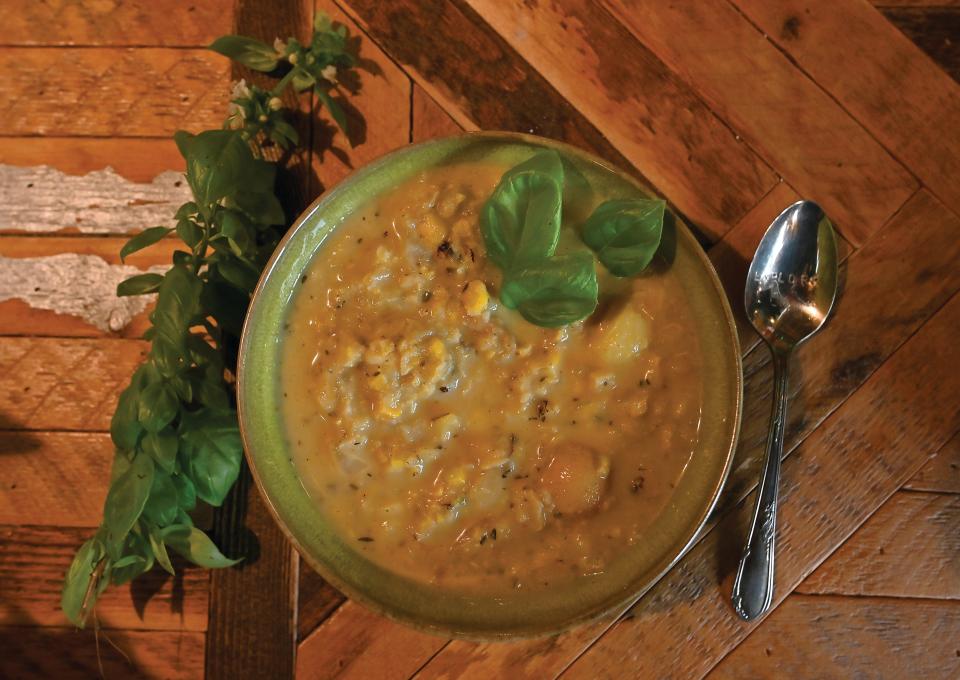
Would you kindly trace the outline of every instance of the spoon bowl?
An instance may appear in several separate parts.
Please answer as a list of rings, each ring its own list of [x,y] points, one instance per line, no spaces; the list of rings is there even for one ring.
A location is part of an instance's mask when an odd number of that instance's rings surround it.
[[[791,351],[821,329],[832,312],[837,291],[838,269],[837,245],[832,225],[820,206],[810,201],[799,201],[786,209],[773,221],[762,239],[749,269],[745,292],[745,306],[748,319],[772,350],[774,369],[774,400],[763,470],[748,538],[734,581],[732,601],[737,614],[745,620],[753,620],[767,611],[773,599],[777,496],[786,417],[788,364]]]
[[[776,348],[788,350],[799,345],[820,329],[832,311],[837,288],[838,257],[836,240],[831,223],[820,206],[811,201],[798,201],[782,212],[771,224],[761,241],[749,269],[745,292],[745,306],[748,319],[761,336]]]

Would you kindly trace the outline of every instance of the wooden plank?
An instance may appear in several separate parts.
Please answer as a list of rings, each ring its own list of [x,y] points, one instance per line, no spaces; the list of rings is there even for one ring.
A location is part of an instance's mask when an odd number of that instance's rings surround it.
[[[421,86],[413,83],[413,104],[411,142],[419,142],[434,138],[455,135],[463,132],[463,128],[436,102],[427,94]]]
[[[245,464],[239,478],[223,506],[215,513],[212,537],[227,556],[243,556],[246,560],[236,568],[213,570],[210,574],[210,604],[205,678],[293,678],[296,652],[298,565],[297,556],[255,487]]]
[[[592,121],[600,131],[713,241],[719,238],[777,183],[772,171],[704,103],[646,47],[638,42],[597,3],[586,0],[558,0],[552,3],[533,4],[518,0],[466,0],[517,52],[550,81],[560,94]]]
[[[953,179],[960,174],[960,130],[955,122],[960,119],[960,87],[878,12],[863,1],[792,0],[776,3],[753,0],[735,0],[735,4],[812,77],[919,178],[931,191],[956,212],[960,212],[960,185]]]
[[[318,574],[301,558],[299,571],[298,618],[298,632],[297,639],[303,641],[342,604],[346,601],[345,597]]]
[[[319,112],[320,123],[315,123],[313,133],[313,170],[319,183],[319,193],[333,186],[354,170],[388,152],[409,142],[411,126],[411,79],[373,40],[361,39],[359,43],[361,62],[357,90],[349,95],[344,105],[354,146],[337,130],[325,109]],[[358,25],[332,0],[317,0],[316,8],[326,12],[331,18],[348,26],[353,35],[362,35]]]
[[[62,527],[95,527],[100,523],[114,449],[108,433],[0,431],[0,452],[4,465],[4,482],[0,492],[0,525],[46,525]]]
[[[238,567],[212,571],[210,575],[210,609],[204,669],[207,680],[241,680],[247,678],[293,678],[295,665],[297,621],[298,558],[261,498],[244,463],[238,480],[222,507],[215,512],[212,535],[226,555],[246,558]],[[313,0],[288,0],[272,3],[243,0],[236,5],[234,31],[268,41],[274,36],[295,36],[303,42],[309,41],[313,22]],[[305,115],[298,116],[298,133],[307,147],[297,151],[289,158],[278,180],[279,195],[288,215],[297,215],[311,198],[310,193],[312,102],[310,98],[297,99],[291,91],[284,96],[287,106]],[[235,64],[232,73],[234,78],[247,78],[264,86],[268,82],[261,76]]]
[[[60,599],[63,579],[77,548],[96,530],[92,528],[41,526],[1,526],[0,531],[0,617],[0,626],[19,625],[61,626],[68,624],[60,608]],[[206,572],[177,558],[174,565],[176,575],[172,577],[158,566],[132,583],[108,588],[98,601],[95,614],[102,628],[205,631],[207,626],[208,590],[209,578]]]
[[[0,164],[19,166],[49,166],[69,175],[82,175],[109,167],[127,181],[137,183],[150,183],[162,172],[171,170],[181,172],[185,171],[185,163],[172,139],[47,137],[31,137],[9,138],[0,141]]]
[[[604,4],[647,46],[692,85],[716,111],[801,194],[822,204],[843,234],[854,244],[860,244],[883,224],[916,188],[916,181],[859,124],[798,69],[726,0],[709,0],[693,3],[664,3],[653,0],[609,0]],[[848,75],[849,69],[836,69]]]
[[[960,0],[871,0],[872,4],[881,10],[894,7],[960,7]]]
[[[420,659],[428,659],[445,644],[445,640],[389,620],[349,600],[342,606],[308,638],[301,643],[297,660],[296,676],[298,680],[316,680],[332,678],[351,679],[377,678],[383,680],[404,680],[414,674],[421,664]]]
[[[193,198],[181,171],[164,171],[147,183],[134,183],[124,179],[108,168],[78,176],[66,174],[48,166],[21,167],[5,165],[0,167],[0,231],[42,233],[68,230],[94,234],[129,233],[150,226],[175,226],[174,214],[181,204]]]
[[[960,296],[956,296],[928,322],[783,463],[778,528],[776,606],[888,498],[960,427],[960,402],[954,397],[960,389],[960,372],[945,372],[941,369],[960,359],[960,348],[948,341],[960,322]],[[634,606],[630,615],[613,627],[567,670],[566,678],[614,678],[626,667],[638,676],[653,675],[668,667],[678,677],[700,677],[746,638],[761,622],[742,622],[731,612],[730,587],[753,504],[753,494],[732,513],[723,519],[678,565]]]
[[[199,3],[186,3],[175,0],[135,0],[118,3],[93,3],[80,0],[64,0],[57,2],[33,2],[29,0],[8,0],[5,4],[5,26],[0,42],[3,46],[17,45],[150,46],[205,46],[221,34],[229,33],[233,3],[229,0],[216,0]]]
[[[228,62],[224,57],[205,50],[148,48],[134,50],[121,48],[32,48],[0,47],[0,70],[10,75],[0,81],[0,117],[6,122],[1,135],[107,136],[168,137],[181,128],[194,132],[222,126],[228,99]]]
[[[510,643],[483,643],[454,640],[432,658],[423,659],[430,662],[416,675],[417,680],[439,679],[450,680],[485,680],[489,678],[536,678],[557,677],[570,662],[586,649],[612,624],[612,620],[603,620],[578,627],[562,635]]]
[[[871,678],[947,678],[960,676],[960,656],[957,652],[957,640],[960,636],[960,607],[957,603],[918,601],[894,602],[869,598],[816,597],[792,595],[765,622],[709,674],[710,680],[749,678],[798,678],[815,676],[822,679]]]
[[[848,259],[847,284],[836,317],[817,339],[794,357],[786,448],[788,454],[875,371],[884,361],[960,288],[960,271],[955,276],[949,263],[960,256],[960,244],[949,252],[941,252],[960,230],[960,221],[928,194],[920,192],[884,229]],[[447,646],[423,671],[429,677],[434,667],[460,669],[477,677],[503,672],[515,659],[523,659],[523,669],[533,675],[552,675],[561,671],[599,631],[578,632],[553,638],[545,650],[541,642],[519,643],[506,648],[456,641]],[[745,358],[744,419],[732,470],[714,517],[720,517],[756,485],[765,445],[772,386],[768,349],[756,346]],[[930,271],[943,271],[946,278],[928,276],[914,266],[914,261],[929,261]],[[919,293],[919,297],[899,295],[904,286]],[[738,545],[742,539],[728,539]]]
[[[0,337],[0,430],[64,430],[107,431],[117,397],[126,386],[132,373],[145,357],[147,346],[145,342],[125,339],[109,340]]]
[[[123,678],[136,677],[163,678],[167,680],[203,679],[204,640],[203,633],[155,631],[101,631],[99,646],[93,630],[78,631],[64,628],[0,627],[0,647],[5,651],[0,656],[0,676],[8,678]]]
[[[900,491],[888,500],[864,525],[797,588],[797,592],[816,594],[960,599],[960,496]]]
[[[542,76],[533,69],[474,11],[460,0],[445,2],[441,0],[400,0],[384,4],[375,0],[350,0],[339,3],[373,41],[403,66],[417,84],[466,130],[493,129],[518,131],[559,139],[593,152],[624,169],[639,174],[618,150]]]
[[[960,493],[960,432],[949,444],[939,451],[904,487],[911,490],[922,491]]]
[[[909,7],[881,7],[880,12],[956,81],[960,82],[960,41],[956,40],[960,32],[960,4],[953,7],[931,7],[927,6]]]
[[[129,257],[125,266],[120,264],[119,251],[127,238],[0,237],[0,335],[20,335],[70,337],[140,337],[149,325],[148,314],[152,310],[153,296],[116,297],[116,285],[125,278],[146,270],[161,272],[169,267],[173,251],[179,246],[186,248],[178,239],[169,238]]]

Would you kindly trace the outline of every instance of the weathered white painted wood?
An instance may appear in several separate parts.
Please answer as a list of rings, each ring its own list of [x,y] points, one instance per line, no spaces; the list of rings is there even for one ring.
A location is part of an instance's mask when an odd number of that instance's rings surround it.
[[[11,299],[21,299],[32,307],[80,317],[103,331],[120,331],[154,299],[152,295],[118,298],[116,294],[116,285],[127,277],[147,271],[161,273],[167,270],[167,266],[154,266],[145,271],[133,266],[110,264],[98,256],[65,253],[49,256],[30,258],[9,258],[0,256],[0,302]]]
[[[138,183],[127,180],[108,167],[83,175],[69,175],[48,166],[26,167],[0,165],[0,229],[40,233],[73,229],[86,234],[111,234],[135,232],[147,227],[159,225],[174,226],[173,216],[179,206],[191,198],[190,191],[182,173],[171,171],[162,172],[149,183]]]

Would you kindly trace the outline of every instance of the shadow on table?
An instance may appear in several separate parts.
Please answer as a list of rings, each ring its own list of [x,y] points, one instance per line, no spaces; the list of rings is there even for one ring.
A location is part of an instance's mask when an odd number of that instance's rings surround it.
[[[23,425],[0,411],[0,431],[4,432],[0,438],[0,455],[28,453],[39,449],[42,443],[38,437],[29,431],[23,429]]]

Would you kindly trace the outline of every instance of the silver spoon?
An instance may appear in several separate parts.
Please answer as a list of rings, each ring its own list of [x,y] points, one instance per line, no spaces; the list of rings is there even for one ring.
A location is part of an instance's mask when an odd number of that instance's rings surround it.
[[[745,306],[748,319],[772,350],[774,369],[774,399],[763,470],[749,534],[733,585],[732,602],[737,614],[745,620],[753,620],[767,611],[773,598],[775,541],[778,488],[786,417],[788,364],[792,350],[810,337],[822,327],[831,313],[836,295],[838,275],[837,245],[832,225],[821,208],[812,201],[799,201],[786,209],[772,222],[761,241],[749,269],[745,292]]]

